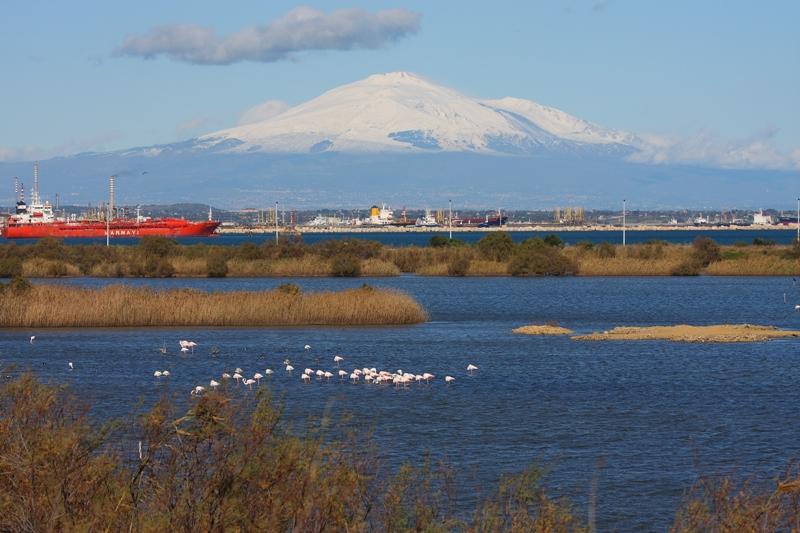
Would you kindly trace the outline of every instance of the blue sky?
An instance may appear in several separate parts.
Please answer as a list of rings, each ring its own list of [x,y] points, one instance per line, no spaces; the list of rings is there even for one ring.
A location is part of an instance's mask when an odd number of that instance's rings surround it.
[[[0,88],[0,159],[34,158],[85,150],[103,150],[176,141],[237,124],[242,112],[266,100],[281,100],[295,105],[335,86],[381,72],[403,70],[415,72],[471,95],[489,98],[513,96],[539,101],[608,127],[713,143],[740,142],[767,145],[800,157],[800,36],[800,3],[795,0],[751,1],[622,0],[378,2],[186,1],[169,2],[142,0],[134,2],[6,0],[0,13],[0,63],[3,73]],[[301,4],[329,13],[346,8],[360,8],[372,14],[394,8],[419,16],[416,28],[370,49],[302,51],[277,61],[242,61],[224,65],[197,64],[161,56],[152,59],[116,53],[130,34],[145,35],[157,26],[183,24],[210,28],[223,37],[251,26],[264,26],[286,15]]]

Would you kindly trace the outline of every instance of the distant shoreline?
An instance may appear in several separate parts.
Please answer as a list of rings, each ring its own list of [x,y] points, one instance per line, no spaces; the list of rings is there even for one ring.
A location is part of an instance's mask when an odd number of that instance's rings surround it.
[[[305,234],[324,234],[361,233],[365,234],[384,233],[447,233],[452,229],[446,226],[432,227],[400,226],[349,226],[345,227],[328,226],[324,227],[297,227],[293,228],[283,227],[278,228],[278,233]],[[516,225],[508,226],[498,227],[452,227],[453,233],[470,233],[503,231],[516,232],[622,232],[622,226],[593,225],[587,226],[528,225],[520,226]],[[661,226],[642,225],[626,226],[625,232],[656,231],[749,231],[756,230],[797,231],[797,224],[782,225],[722,226],[718,225],[682,226],[665,225]],[[227,235],[275,234],[276,229],[272,227],[255,227],[238,226],[234,227],[218,227],[216,234]]]

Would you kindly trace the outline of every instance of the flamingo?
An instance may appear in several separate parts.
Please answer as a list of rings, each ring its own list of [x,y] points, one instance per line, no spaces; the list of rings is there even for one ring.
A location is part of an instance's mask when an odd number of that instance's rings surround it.
[[[191,394],[195,395],[199,395],[205,392],[206,388],[198,385],[191,391]]]
[[[162,372],[157,370],[153,373],[154,377],[158,378],[162,377]]]
[[[71,371],[72,369],[73,371],[74,367],[72,362],[68,362],[68,366]]]
[[[244,371],[240,368],[238,367],[233,371],[236,373],[243,374]]]
[[[220,383],[212,379],[211,381],[210,379],[209,386],[214,389],[220,386]]]
[[[304,383],[310,383],[311,378],[307,373],[306,375],[305,373],[301,375],[301,378]]]
[[[449,384],[455,381],[455,378],[451,376],[445,376],[445,382]]]
[[[371,375],[367,374],[364,378],[365,382],[372,382],[374,378]]]
[[[253,377],[259,385],[260,383],[260,379],[264,378],[263,377],[263,375],[259,373],[255,373]]]
[[[327,371],[325,371],[323,375],[325,378],[325,379],[329,381],[332,376],[333,378],[333,374],[331,372]]]
[[[435,378],[435,375],[428,373],[423,373],[422,376],[423,379],[428,383],[430,380]]]
[[[273,374],[273,370],[269,369],[265,369],[264,373],[269,376]]]
[[[304,350],[307,351],[309,351],[311,348],[311,346],[307,344],[304,346]]]
[[[289,373],[291,373],[294,369],[294,367],[290,365],[286,365],[285,370]]]
[[[168,377],[170,376],[170,372],[168,370],[165,370],[161,372],[164,377]]]
[[[305,374],[306,374],[310,375],[314,373],[313,369],[309,368],[305,368],[303,372]]]
[[[349,377],[352,381],[355,384],[359,379],[359,375],[354,372],[355,373],[351,373]]]
[[[340,370],[339,369],[338,374],[341,380],[344,380],[347,375],[347,372],[344,370]]]
[[[244,385],[247,385],[251,390],[253,384],[257,382],[256,381],[255,379],[245,379],[243,382]]]
[[[476,370],[478,370],[478,368],[476,365],[472,364],[468,364],[466,368],[466,370],[470,373],[471,373]]]
[[[223,372],[221,376],[221,378],[226,380],[231,378],[232,377],[231,374],[227,373],[228,372]]]
[[[232,377],[237,381],[237,384],[243,377],[240,373],[236,372],[238,373],[234,373]]]
[[[184,346],[179,350],[183,353],[185,353],[189,352],[189,348]]]
[[[333,360],[336,364],[337,368],[338,367],[340,362],[344,361],[344,359],[342,356],[338,355],[337,355],[335,356],[334,356]]]
[[[32,336],[30,336],[30,344],[33,344],[36,338],[36,336],[34,335]]]
[[[316,374],[317,378],[320,379],[323,377],[324,373],[322,370],[317,370],[315,374]]]
[[[800,311],[800,304],[796,304],[794,308],[796,311]]]

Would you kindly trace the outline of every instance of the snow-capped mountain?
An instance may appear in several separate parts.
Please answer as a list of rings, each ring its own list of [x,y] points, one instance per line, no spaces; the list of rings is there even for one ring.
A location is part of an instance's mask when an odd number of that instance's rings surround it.
[[[543,151],[609,153],[631,153],[642,143],[633,135],[600,127],[555,109],[527,100],[512,98],[493,100],[475,99],[406,71],[375,75],[331,90],[312,100],[291,108],[269,119],[208,134],[197,139],[194,147],[235,152],[297,153],[336,152],[362,153],[379,152],[471,152],[489,154],[528,154]]]

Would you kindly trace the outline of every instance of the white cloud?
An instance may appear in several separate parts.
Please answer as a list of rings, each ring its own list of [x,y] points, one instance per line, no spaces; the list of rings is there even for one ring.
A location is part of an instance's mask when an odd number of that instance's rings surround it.
[[[268,100],[244,111],[237,122],[239,126],[263,121],[278,115],[285,111],[290,107],[287,103],[279,100]]]
[[[334,11],[329,14],[309,7],[298,7],[267,25],[247,27],[225,37],[217,37],[212,29],[193,25],[171,25],[155,27],[146,33],[128,35],[114,54],[122,56],[131,56],[151,59],[162,55],[174,60],[197,64],[225,65],[242,61],[273,62],[292,58],[298,52],[317,50],[347,50],[360,48],[375,49],[419,31],[421,15],[404,9],[391,9],[371,13],[361,9],[343,9]]]
[[[639,147],[640,151],[630,156],[630,160],[636,162],[662,164],[698,164],[726,168],[800,169],[800,148],[788,154],[775,147],[774,139],[779,130],[775,128],[766,128],[744,139],[734,140],[725,140],[707,131],[700,131],[688,138],[667,137],[655,135],[639,135],[643,142]]]
[[[16,147],[6,147],[0,146],[0,161],[28,161],[41,160],[88,151],[103,151],[108,149],[111,144],[115,144],[125,138],[124,134],[119,131],[109,131],[79,139],[73,139],[57,146],[45,147],[38,146]]]

